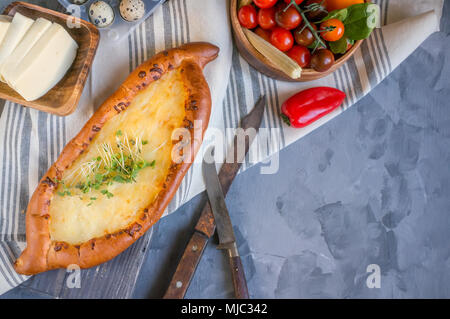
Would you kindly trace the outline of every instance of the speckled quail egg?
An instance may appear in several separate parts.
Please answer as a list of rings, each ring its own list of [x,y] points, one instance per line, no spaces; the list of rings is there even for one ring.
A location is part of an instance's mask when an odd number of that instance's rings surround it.
[[[100,28],[109,26],[113,21],[114,19],[114,12],[112,8],[109,4],[104,1],[99,1],[92,3],[89,8],[89,15],[91,22],[95,25]]]
[[[125,20],[130,22],[138,20],[144,16],[145,12],[145,5],[143,1],[141,0],[121,0],[120,5],[120,13],[123,18]]]
[[[85,3],[87,0],[72,0],[72,3],[77,5],[81,5]]]

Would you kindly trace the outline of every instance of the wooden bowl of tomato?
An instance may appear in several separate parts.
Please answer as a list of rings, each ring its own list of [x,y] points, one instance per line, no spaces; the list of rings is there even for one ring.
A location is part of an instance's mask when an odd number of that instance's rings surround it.
[[[315,80],[331,74],[344,64],[355,52],[360,46],[363,40],[359,40],[348,43],[344,53],[336,54],[330,51],[330,42],[338,43],[344,32],[344,27],[340,21],[335,21],[327,29],[326,20],[322,23],[317,23],[334,10],[344,8],[354,4],[371,2],[367,0],[294,0],[298,6],[303,12],[303,16],[292,4],[287,8],[292,0],[230,0],[230,8],[231,24],[236,45],[240,53],[247,62],[263,74],[278,80],[293,82],[305,82]],[[244,32],[244,28],[251,30],[297,62],[302,69],[301,78],[294,79],[281,70],[275,63],[264,56],[251,44]],[[304,20],[305,15],[308,22],[318,33],[314,34],[310,31]],[[320,46],[314,50],[318,42],[317,35],[327,47],[326,49]],[[314,3],[322,7],[317,10],[306,12],[306,8],[315,8]],[[329,9],[328,12],[322,9]]]

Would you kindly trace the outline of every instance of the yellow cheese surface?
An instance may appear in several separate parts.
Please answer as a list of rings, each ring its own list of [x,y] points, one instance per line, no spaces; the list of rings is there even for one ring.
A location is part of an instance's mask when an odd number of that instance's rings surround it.
[[[127,110],[115,116],[106,123],[97,135],[88,148],[63,175],[63,181],[70,186],[70,195],[61,196],[55,193],[50,206],[50,230],[51,240],[62,241],[72,244],[79,244],[94,238],[118,231],[133,223],[142,213],[143,209],[149,206],[154,201],[161,190],[172,162],[171,156],[172,146],[171,136],[174,129],[181,127],[185,116],[185,101],[187,94],[179,70],[173,70],[157,81],[151,84],[137,95]],[[99,148],[106,143],[114,146],[118,133],[131,139],[140,139],[147,142],[142,148],[141,156],[148,162],[154,161],[154,166],[141,169],[136,178],[136,182],[128,183],[121,183],[115,182],[105,187],[113,196],[109,198],[98,190],[92,189],[87,193],[83,193],[72,184],[84,179],[81,168],[86,163],[99,156]],[[59,184],[57,192],[64,192],[63,186]]]

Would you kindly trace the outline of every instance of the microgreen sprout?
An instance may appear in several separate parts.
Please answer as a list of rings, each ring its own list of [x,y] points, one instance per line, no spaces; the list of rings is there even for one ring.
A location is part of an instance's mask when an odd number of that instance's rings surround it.
[[[59,181],[64,188],[57,194],[61,196],[72,195],[71,188],[76,189],[83,194],[89,193],[93,190],[99,190],[99,192],[108,198],[115,196],[106,187],[110,186],[114,183],[132,183],[136,182],[138,174],[140,171],[148,167],[154,168],[156,164],[155,160],[150,162],[141,157],[143,145],[148,144],[148,141],[144,141],[139,137],[131,139],[119,129],[115,135],[115,143],[113,147],[110,143],[102,143],[96,147],[98,155],[89,161],[82,164],[66,178],[66,182]],[[90,197],[89,207],[98,198]]]

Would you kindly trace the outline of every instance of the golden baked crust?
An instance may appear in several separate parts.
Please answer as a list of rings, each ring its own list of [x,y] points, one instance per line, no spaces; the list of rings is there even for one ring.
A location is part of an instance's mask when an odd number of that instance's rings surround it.
[[[202,72],[202,68],[217,57],[219,49],[213,45],[206,43],[190,43],[174,49],[161,52],[142,64],[134,70],[114,94],[105,101],[85,125],[76,137],[67,144],[57,160],[42,178],[29,203],[26,214],[26,232],[27,246],[14,265],[17,273],[30,275],[57,268],[63,268],[75,263],[84,269],[110,260],[122,252],[147,231],[154,223],[158,221],[175,193],[201,145],[201,140],[195,137],[193,123],[198,119],[202,124],[202,137],[208,125],[211,108],[210,91]],[[192,138],[190,149],[186,155],[190,159],[178,164],[171,165],[165,181],[156,198],[150,206],[142,210],[138,219],[124,229],[77,244],[52,240],[50,233],[50,205],[63,175],[88,147],[105,124],[117,114],[125,112],[137,94],[169,72],[179,68],[186,91],[184,127],[190,131]]]

